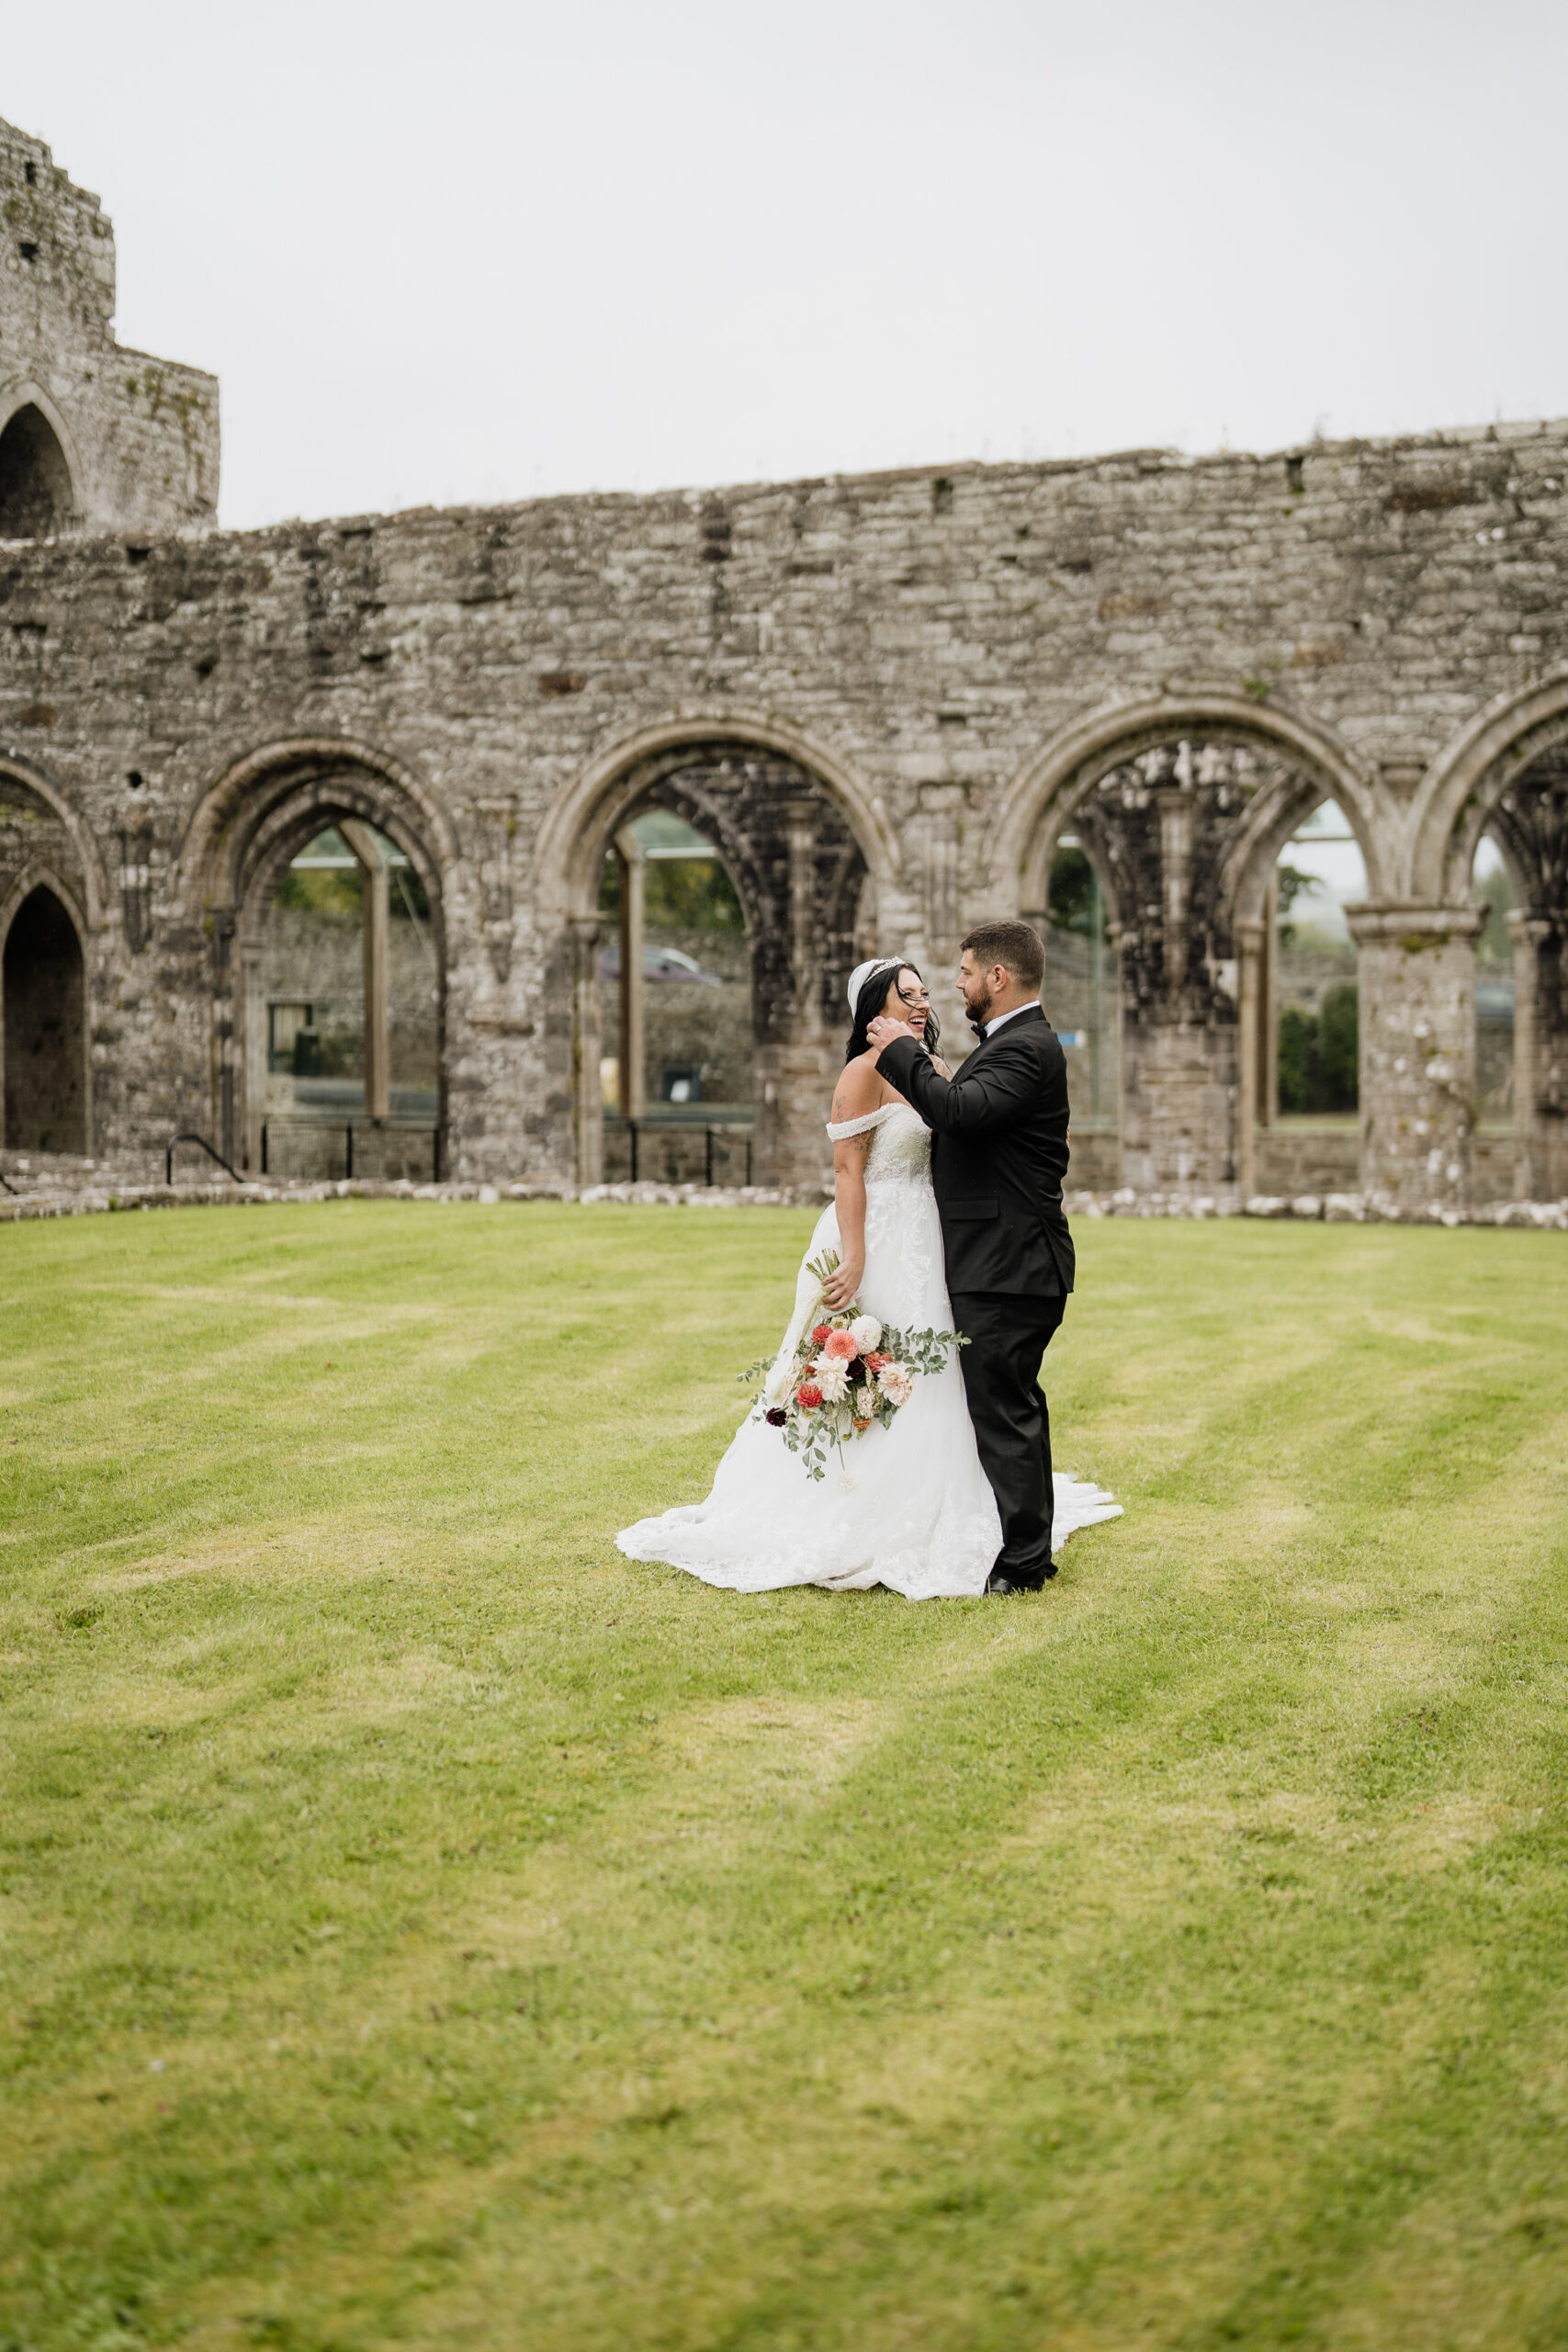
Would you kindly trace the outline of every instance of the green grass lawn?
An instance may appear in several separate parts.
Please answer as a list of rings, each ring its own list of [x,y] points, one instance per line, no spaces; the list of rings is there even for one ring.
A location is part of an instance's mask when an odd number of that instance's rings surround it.
[[[1122,2352],[1122,2346],[1559,2347],[1568,2345],[1568,1249],[1550,1235],[1140,1221],[1080,1226],[1080,1292],[1049,1361],[1058,1463],[1112,1486],[1128,1516],[1075,1538],[1045,1595],[1005,1603],[724,1594],[613,1552],[618,1523],[700,1491],[739,1412],[732,1371],[774,1344],[808,1219],[797,1214],[344,1204],[107,1217],[0,1230],[0,1519],[6,2128],[0,2155],[0,2348],[127,2352],[144,2346],[805,2352]]]

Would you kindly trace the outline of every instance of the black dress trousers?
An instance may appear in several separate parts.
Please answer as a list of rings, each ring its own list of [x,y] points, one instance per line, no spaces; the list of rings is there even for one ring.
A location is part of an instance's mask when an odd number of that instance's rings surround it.
[[[1066,1297],[973,1292],[951,1295],[955,1328],[971,1341],[959,1353],[981,1464],[997,1498],[1004,1539],[995,1570],[1024,1589],[1039,1589],[1050,1574],[1054,1491],[1047,1402],[1037,1382],[1043,1352],[1065,1316]]]

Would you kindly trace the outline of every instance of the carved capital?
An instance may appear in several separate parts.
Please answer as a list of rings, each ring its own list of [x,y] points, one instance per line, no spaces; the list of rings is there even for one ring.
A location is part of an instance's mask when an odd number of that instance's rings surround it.
[[[1423,901],[1371,900],[1348,904],[1343,909],[1348,928],[1358,945],[1399,945],[1415,952],[1441,947],[1456,941],[1473,941],[1484,925],[1485,910],[1472,905],[1449,905]]]

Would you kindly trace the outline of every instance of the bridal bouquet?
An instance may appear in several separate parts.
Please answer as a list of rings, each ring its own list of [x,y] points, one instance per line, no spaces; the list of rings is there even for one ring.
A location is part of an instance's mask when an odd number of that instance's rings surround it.
[[[942,1370],[950,1350],[968,1343],[955,1332],[898,1331],[852,1306],[842,1311],[821,1311],[803,1334],[789,1366],[769,1382],[758,1408],[769,1425],[781,1430],[786,1449],[797,1453],[813,1480],[823,1478],[829,1452],[863,1435],[875,1423],[886,1428],[912,1395],[917,1375]],[[824,1285],[840,1265],[838,1255],[829,1250],[808,1263],[808,1271]],[[762,1360],[740,1376],[751,1380],[773,1370],[773,1360]]]

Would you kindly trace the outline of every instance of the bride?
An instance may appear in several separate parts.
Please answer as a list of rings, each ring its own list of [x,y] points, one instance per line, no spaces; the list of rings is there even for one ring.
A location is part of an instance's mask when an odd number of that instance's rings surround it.
[[[870,1430],[816,1483],[754,1405],[720,1463],[706,1502],[672,1509],[619,1532],[616,1544],[632,1559],[669,1563],[716,1586],[750,1592],[810,1583],[842,1591],[884,1584],[909,1600],[982,1594],[1003,1542],[996,1501],[980,1464],[955,1350],[939,1372],[918,1376],[912,1396],[887,1427]],[[855,1300],[867,1315],[901,1330],[952,1329],[939,1213],[930,1174],[931,1134],[908,1103],[878,1073],[866,1034],[874,1016],[888,1010],[916,1031],[934,1056],[939,1026],[918,969],[888,957],[859,966],[848,986],[853,1025],[827,1131],[834,1146],[835,1201],[818,1221],[798,1273],[795,1311],[766,1385],[784,1382],[800,1339],[822,1306],[840,1310]],[[1099,1490],[1058,1475],[1055,1480],[1056,1538],[1117,1509]],[[825,1250],[839,1256],[839,1269],[824,1285],[809,1268]]]

